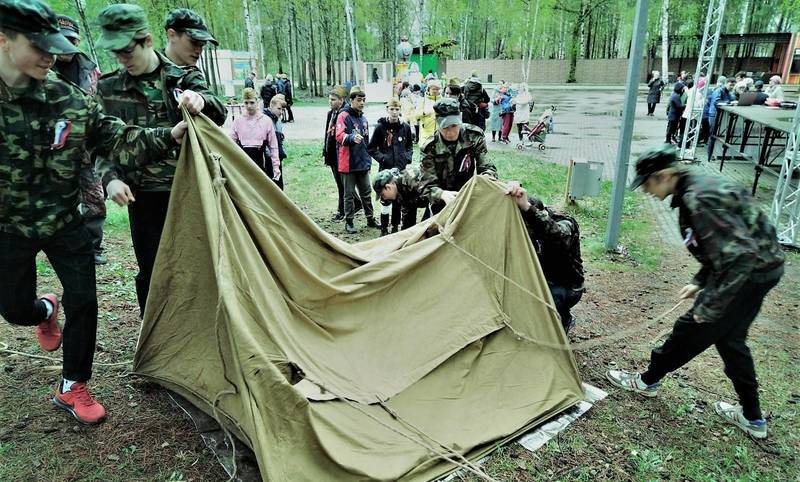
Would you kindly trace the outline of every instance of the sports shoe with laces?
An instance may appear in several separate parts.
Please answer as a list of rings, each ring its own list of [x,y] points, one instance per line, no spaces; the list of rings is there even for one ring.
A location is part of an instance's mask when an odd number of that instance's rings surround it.
[[[640,394],[647,397],[656,397],[660,386],[660,382],[648,385],[643,382],[639,373],[633,373],[622,370],[610,370],[606,372],[606,378],[616,387],[628,391]]]
[[[751,436],[758,439],[763,439],[767,437],[767,424],[766,420],[762,419],[752,421],[747,419],[743,414],[742,407],[738,405],[732,405],[723,401],[719,401],[714,404],[715,411],[728,422],[738,427]]]
[[[97,424],[101,422],[105,419],[105,410],[103,406],[92,398],[85,383],[74,382],[68,392],[64,393],[61,392],[61,382],[59,382],[53,402],[56,406],[70,413],[81,423],[89,425]]]
[[[58,350],[61,345],[62,339],[62,335],[61,330],[57,322],[59,305],[58,300],[55,294],[46,294],[41,296],[41,299],[47,300],[51,304],[53,308],[52,314],[44,321],[36,326],[36,335],[41,348],[46,351],[50,352]]]

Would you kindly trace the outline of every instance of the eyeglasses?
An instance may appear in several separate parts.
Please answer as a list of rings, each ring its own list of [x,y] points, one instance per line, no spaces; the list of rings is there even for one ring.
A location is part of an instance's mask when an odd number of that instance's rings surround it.
[[[134,39],[133,44],[123,49],[116,50],[112,50],[112,52],[115,56],[127,58],[131,56],[135,50],[137,46],[144,45],[146,38],[139,39]]]

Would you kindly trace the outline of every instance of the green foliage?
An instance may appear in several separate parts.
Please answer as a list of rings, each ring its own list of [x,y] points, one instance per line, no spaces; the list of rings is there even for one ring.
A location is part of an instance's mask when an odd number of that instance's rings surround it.
[[[631,38],[635,0],[504,0],[426,0],[424,15],[420,15],[418,1],[352,0],[357,40],[363,60],[394,60],[394,49],[402,35],[408,35],[415,46],[419,40],[419,23],[422,16],[422,38],[425,44],[439,44],[456,40],[457,45],[440,49],[439,54],[445,57],[459,59],[494,58],[525,58],[530,50],[534,58],[627,58]],[[282,69],[290,74],[298,87],[304,88],[309,80],[304,65],[313,60],[320,68],[320,83],[339,83],[348,75],[333,68],[333,62],[351,58],[349,39],[346,35],[344,4],[341,0],[185,0],[127,0],[146,9],[157,47],[163,47],[166,40],[163,25],[165,14],[175,7],[190,7],[202,14],[224,49],[246,51],[248,46],[243,1],[248,2],[255,29],[259,76]],[[728,0],[724,29],[726,33],[757,32],[797,31],[800,21],[800,0]],[[669,32],[671,36],[694,36],[702,34],[708,3],[704,0],[673,1],[669,7]],[[648,55],[660,55],[661,3],[650,2],[648,16]],[[79,18],[75,0],[51,0],[54,10]],[[108,0],[84,0],[88,22],[93,23],[99,11],[108,4]],[[116,62],[106,54],[97,52],[103,72],[116,69]],[[86,38],[83,47],[88,48]]]

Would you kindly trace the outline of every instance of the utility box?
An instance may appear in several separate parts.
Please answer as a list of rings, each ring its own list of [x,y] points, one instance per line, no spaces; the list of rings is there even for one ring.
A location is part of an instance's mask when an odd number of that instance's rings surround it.
[[[599,161],[577,160],[571,160],[568,173],[567,201],[570,202],[587,197],[599,195],[603,172],[604,163]]]

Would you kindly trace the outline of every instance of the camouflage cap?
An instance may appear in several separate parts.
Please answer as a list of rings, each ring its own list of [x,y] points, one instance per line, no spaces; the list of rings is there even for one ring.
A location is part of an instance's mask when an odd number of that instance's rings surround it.
[[[36,47],[45,52],[56,55],[77,53],[78,49],[60,32],[56,14],[52,11],[48,5],[39,0],[0,0],[0,28],[21,33]]]
[[[80,40],[80,31],[78,25],[76,21],[70,17],[65,15],[58,15],[57,20],[61,34],[68,38],[74,38]]]
[[[181,32],[187,33],[192,39],[209,42],[218,47],[219,42],[211,35],[202,17],[194,11],[186,8],[179,8],[173,10],[168,13],[165,19],[165,30],[170,29]]]
[[[438,128],[443,129],[454,125],[458,125],[462,124],[460,106],[458,100],[451,98],[443,98],[434,104],[433,108],[436,115],[436,120]]]
[[[376,200],[380,200],[380,196],[383,189],[388,183],[392,182],[395,178],[399,176],[399,171],[396,167],[392,169],[387,169],[379,171],[373,181],[373,188],[376,194]]]
[[[97,22],[101,30],[101,35],[96,44],[96,48],[113,51],[125,49],[134,38],[139,38],[149,31],[149,26],[145,12],[140,6],[131,4],[115,4],[107,7],[99,13]]]
[[[657,147],[650,148],[639,156],[635,164],[636,175],[629,188],[635,189],[642,185],[650,176],[662,170],[677,165],[678,159],[676,148],[670,144],[663,144]]]

